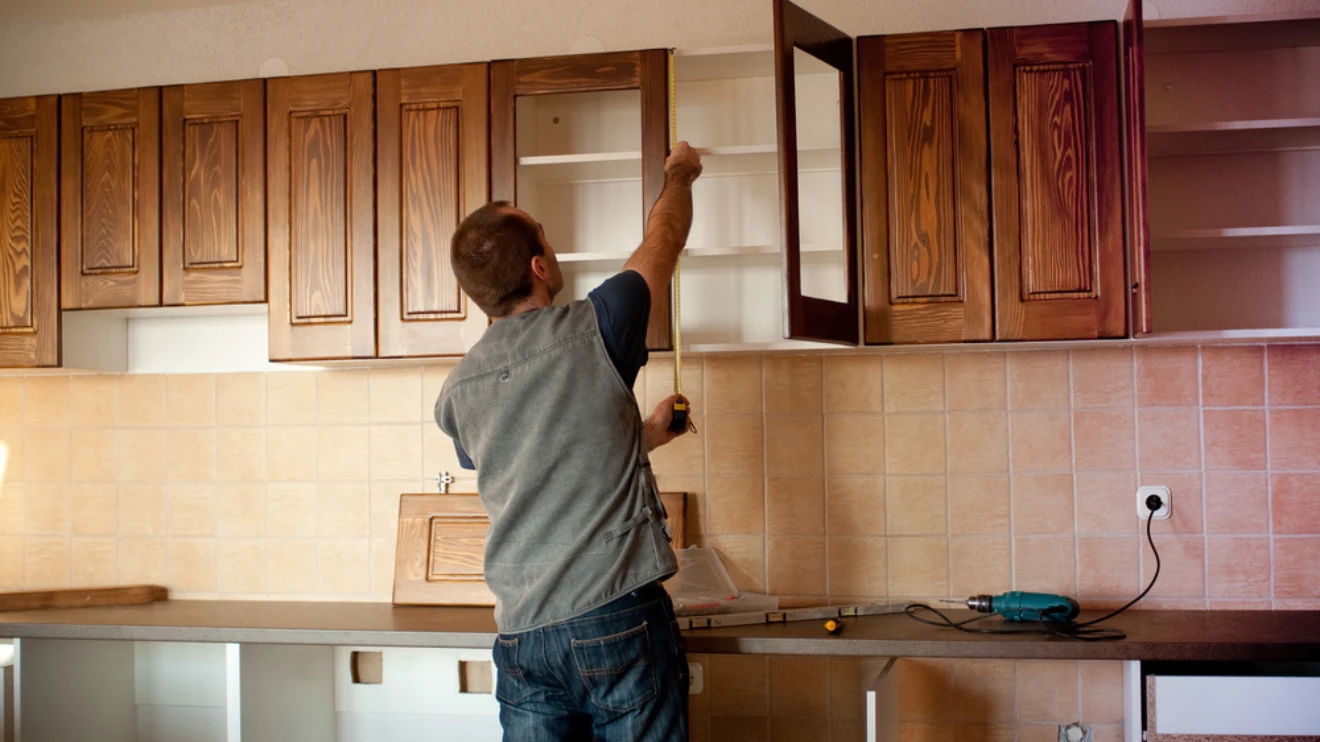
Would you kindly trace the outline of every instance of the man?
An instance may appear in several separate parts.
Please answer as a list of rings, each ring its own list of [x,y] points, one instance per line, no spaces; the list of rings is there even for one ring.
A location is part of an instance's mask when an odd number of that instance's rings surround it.
[[[686,742],[688,666],[670,600],[660,584],[678,569],[646,453],[676,437],[668,430],[675,396],[663,401],[644,422],[631,389],[648,356],[645,343],[651,299],[666,291],[692,221],[691,184],[701,173],[700,157],[682,141],[665,162],[665,186],[649,217],[645,238],[621,271],[578,302],[552,305],[565,282],[543,230],[529,215],[503,202],[488,204],[467,217],[453,236],[452,263],[461,287],[495,321],[447,379],[434,409],[438,425],[455,441],[462,464],[478,470],[478,489],[491,521],[485,556],[485,578],[496,597],[498,693],[505,742],[590,739],[636,742]]]

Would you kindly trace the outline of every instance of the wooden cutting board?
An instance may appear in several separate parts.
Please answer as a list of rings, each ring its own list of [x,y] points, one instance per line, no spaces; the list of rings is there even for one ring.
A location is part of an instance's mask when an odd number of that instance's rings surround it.
[[[496,600],[484,581],[483,565],[486,536],[489,526],[489,520],[478,496],[469,494],[402,494],[400,500],[400,508],[393,603],[399,605],[470,605],[493,606]],[[661,493],[661,497],[667,513],[673,548],[678,549],[685,547],[686,493]]]

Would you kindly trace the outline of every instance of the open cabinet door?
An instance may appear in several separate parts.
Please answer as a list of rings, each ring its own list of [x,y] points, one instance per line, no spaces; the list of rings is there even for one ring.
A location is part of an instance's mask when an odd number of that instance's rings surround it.
[[[853,38],[786,0],[774,0],[775,70],[781,202],[781,218],[785,303],[785,336],[790,339],[856,344],[859,339],[859,312],[856,255],[856,218],[854,164],[854,87]],[[809,266],[803,266],[804,243],[814,256]],[[798,111],[806,113],[799,122]]]
[[[1131,292],[1131,333],[1135,338],[1152,334],[1150,267],[1150,235],[1148,213],[1148,164],[1146,138],[1146,114],[1143,19],[1142,0],[1130,0],[1123,25],[1123,52],[1122,56],[1124,101],[1126,211],[1130,270],[1129,281]]]

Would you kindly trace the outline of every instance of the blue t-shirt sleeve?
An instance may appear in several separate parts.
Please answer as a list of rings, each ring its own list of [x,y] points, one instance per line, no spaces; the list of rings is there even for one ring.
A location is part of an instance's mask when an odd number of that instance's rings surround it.
[[[457,439],[454,439],[454,445],[459,464],[463,469],[470,470],[476,470],[476,466],[472,461],[470,457],[463,448]]]
[[[608,355],[628,387],[632,387],[641,368],[646,365],[648,358],[646,342],[652,298],[645,280],[637,271],[627,270],[613,276],[589,293],[588,298],[595,307],[599,326]]]

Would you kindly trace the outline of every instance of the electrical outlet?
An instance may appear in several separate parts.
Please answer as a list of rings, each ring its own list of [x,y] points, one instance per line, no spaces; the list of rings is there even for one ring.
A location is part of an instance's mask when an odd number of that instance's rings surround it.
[[[688,663],[689,675],[689,695],[699,695],[704,690],[704,680],[702,666],[697,663]]]
[[[1139,487],[1136,493],[1136,505],[1138,518],[1144,522],[1149,516],[1156,520],[1164,520],[1169,518],[1171,514],[1171,490],[1166,486],[1157,485]],[[1145,500],[1151,495],[1158,495],[1163,501],[1162,506],[1151,516]]]
[[[1058,742],[1093,742],[1092,730],[1089,725],[1078,722],[1073,723],[1059,726],[1058,737]]]

